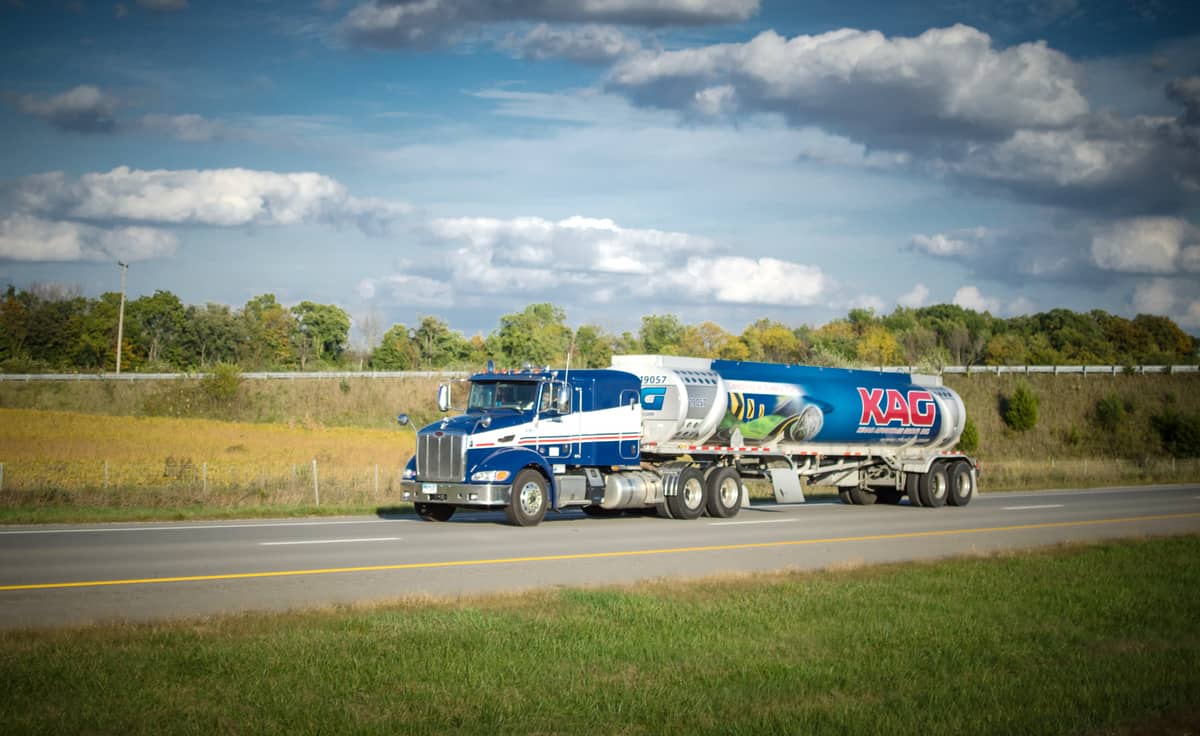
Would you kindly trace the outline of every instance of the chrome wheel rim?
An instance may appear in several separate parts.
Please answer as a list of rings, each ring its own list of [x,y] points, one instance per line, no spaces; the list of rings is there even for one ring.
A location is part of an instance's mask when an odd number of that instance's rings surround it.
[[[532,516],[538,512],[542,504],[542,491],[540,485],[532,481],[525,484],[521,489],[519,493],[519,501],[522,511],[526,514]]]
[[[718,489],[718,493],[721,504],[726,507],[732,507],[738,503],[740,494],[737,481],[733,477],[728,477],[723,480]]]
[[[703,490],[701,481],[692,477],[684,484],[683,491],[683,500],[687,508],[692,509],[698,508],[703,499]]]

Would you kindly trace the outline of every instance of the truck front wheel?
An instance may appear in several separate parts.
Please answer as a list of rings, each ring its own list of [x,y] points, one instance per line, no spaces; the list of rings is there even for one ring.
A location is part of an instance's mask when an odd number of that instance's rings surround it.
[[[418,516],[425,521],[440,522],[448,521],[453,516],[456,507],[452,505],[420,502],[415,502],[414,508]]]
[[[705,509],[706,501],[704,474],[697,468],[689,467],[680,471],[678,476],[676,491],[674,495],[666,497],[666,504],[672,517],[678,519],[697,519]]]
[[[543,520],[548,506],[548,486],[545,478],[536,470],[528,468],[518,473],[513,483],[510,503],[505,509],[508,523],[518,526],[535,526]]]

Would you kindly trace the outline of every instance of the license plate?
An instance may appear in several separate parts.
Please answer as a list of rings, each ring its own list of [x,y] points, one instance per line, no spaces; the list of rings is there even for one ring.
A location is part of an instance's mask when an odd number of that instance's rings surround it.
[[[422,483],[422,493],[427,494],[433,494],[437,493],[438,487],[436,483]]]

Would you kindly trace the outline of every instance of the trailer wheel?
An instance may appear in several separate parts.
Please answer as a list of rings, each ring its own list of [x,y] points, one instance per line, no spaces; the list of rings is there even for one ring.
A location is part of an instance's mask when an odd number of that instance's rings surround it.
[[[871,491],[862,489],[858,487],[849,487],[849,496],[852,502],[856,505],[872,505],[877,501],[877,497],[876,493]]]
[[[841,487],[838,491],[839,498],[843,504],[850,505],[855,504],[850,495],[850,487]]]
[[[453,515],[456,509],[454,505],[422,502],[414,502],[414,508],[418,516],[425,521],[438,522],[444,522],[449,520]]]
[[[923,506],[919,493],[920,481],[923,476],[916,473],[906,473],[905,484],[906,494],[909,500],[911,506],[919,508]]]
[[[715,469],[708,477],[706,506],[710,516],[720,518],[728,518],[736,515],[740,507],[742,492],[742,481],[740,475],[736,469],[728,467]]]
[[[975,479],[970,462],[963,460],[959,460],[951,465],[949,471],[949,491],[947,502],[952,506],[959,507],[967,505],[975,493]]]
[[[505,510],[507,519],[510,524],[518,526],[535,526],[543,520],[548,506],[548,488],[546,480],[538,470],[527,468],[518,473],[513,484],[510,502]]]
[[[697,468],[689,467],[680,471],[678,475],[676,493],[671,496],[666,497],[666,505],[671,517],[679,519],[696,519],[701,515],[706,505],[705,496],[705,485],[703,473]]]
[[[940,462],[935,462],[927,473],[920,476],[918,491],[922,505],[927,507],[936,508],[945,505],[949,489],[949,480],[946,465]]]

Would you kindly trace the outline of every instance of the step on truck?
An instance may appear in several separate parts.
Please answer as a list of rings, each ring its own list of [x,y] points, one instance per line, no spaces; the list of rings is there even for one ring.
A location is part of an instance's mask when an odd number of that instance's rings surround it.
[[[779,503],[804,502],[803,487],[835,487],[845,504],[908,503],[918,507],[964,506],[976,492],[978,464],[955,448],[966,420],[962,399],[936,376],[656,355],[615,356],[609,369],[496,371],[491,367],[469,377],[462,412],[452,416],[452,383],[439,386],[438,405],[446,417],[416,431],[416,452],[403,471],[402,495],[426,521],[447,521],[458,508],[504,510],[510,524],[536,526],[550,510],[578,508],[590,516],[609,516],[646,508],[668,518],[733,517],[749,502],[743,481],[752,478],[768,480]]]

